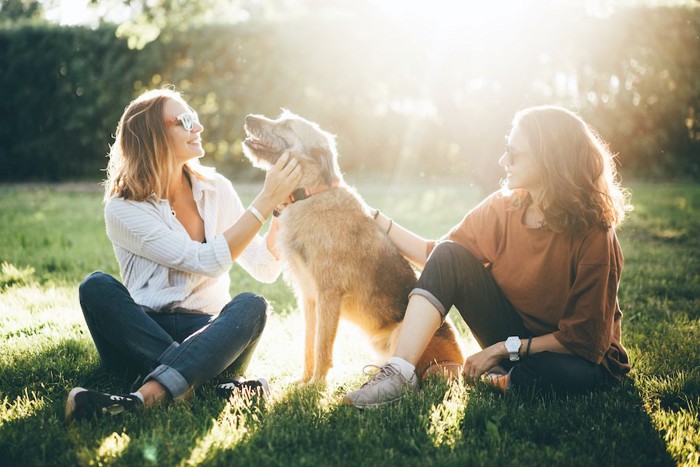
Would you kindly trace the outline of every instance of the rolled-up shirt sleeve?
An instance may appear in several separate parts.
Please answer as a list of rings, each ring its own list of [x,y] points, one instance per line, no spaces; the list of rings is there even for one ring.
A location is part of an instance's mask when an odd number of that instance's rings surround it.
[[[554,333],[554,337],[571,352],[595,363],[600,363],[609,346],[612,327],[616,306],[616,280],[612,278],[614,274],[605,266],[586,266],[584,271],[579,271],[579,277],[575,283],[564,315],[559,323],[559,329]]]
[[[176,226],[174,220],[167,219],[162,207],[155,201],[151,203],[137,202],[115,198],[108,201],[105,207],[105,219],[107,234],[113,244],[163,266],[185,272],[199,274],[210,277],[216,277],[228,271],[233,263],[227,241],[223,235],[217,235],[211,242],[203,243],[192,240],[185,230]]]
[[[611,340],[615,340],[614,332],[616,315],[620,315],[617,295],[622,263],[622,258],[613,233],[592,235],[586,238],[582,247],[581,257],[563,314],[558,324],[558,330],[554,332],[554,337],[571,352],[595,363],[600,363],[610,347]]]

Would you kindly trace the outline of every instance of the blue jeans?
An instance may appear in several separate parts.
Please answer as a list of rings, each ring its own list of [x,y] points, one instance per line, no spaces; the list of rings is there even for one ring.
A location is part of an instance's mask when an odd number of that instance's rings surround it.
[[[442,242],[437,245],[431,254],[416,286],[410,295],[420,295],[429,300],[444,316],[454,305],[469,327],[478,343],[483,348],[505,340],[509,336],[518,336],[525,340],[533,335],[524,325],[522,320],[501,290],[488,269],[461,245],[451,242]],[[527,357],[514,364],[507,359],[501,360],[501,366],[510,371],[510,383],[512,387],[533,387],[539,390],[561,390],[567,392],[584,392],[597,387],[605,387],[614,384],[615,380],[605,367],[578,356],[551,352],[541,352]]]
[[[261,297],[248,292],[241,294],[232,299],[217,316],[188,312],[158,312],[148,311],[136,304],[126,288],[114,277],[99,271],[91,274],[79,286],[80,303],[88,327],[98,352],[101,362],[107,370],[118,375],[124,375],[132,373],[147,374],[144,381],[155,380],[165,387],[173,398],[179,398],[226,370],[242,373],[248,365],[266,323],[267,302]]]

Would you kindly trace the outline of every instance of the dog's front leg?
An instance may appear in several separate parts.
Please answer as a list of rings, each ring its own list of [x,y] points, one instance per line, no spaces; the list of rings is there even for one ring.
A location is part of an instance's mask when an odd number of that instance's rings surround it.
[[[314,382],[325,382],[327,374],[333,363],[333,347],[337,332],[339,322],[341,307],[341,298],[338,294],[331,291],[321,292],[318,298],[315,311],[316,317],[315,367],[312,380]]]
[[[300,297],[299,303],[301,303],[303,310],[305,327],[304,342],[304,358],[302,378],[303,383],[309,382],[312,378],[314,371],[315,358],[314,358],[316,331],[317,322],[316,315],[316,301],[310,298]]]

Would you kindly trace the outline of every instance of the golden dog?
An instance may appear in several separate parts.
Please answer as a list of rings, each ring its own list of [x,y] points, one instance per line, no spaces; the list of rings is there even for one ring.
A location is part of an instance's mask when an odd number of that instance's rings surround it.
[[[247,138],[243,144],[244,152],[255,166],[268,170],[286,150],[295,153],[304,173],[299,187],[286,202],[279,219],[279,249],[285,264],[285,278],[293,287],[305,317],[305,336],[303,382],[324,382],[333,361],[333,346],[341,316],[354,323],[368,334],[375,351],[385,358],[391,354],[408,301],[408,294],[416,284],[416,274],[409,263],[373,221],[368,207],[357,193],[345,184],[338,166],[335,139],[316,124],[286,111],[275,121],[259,115],[248,115],[245,120]],[[451,368],[450,373],[458,374],[464,359],[455,329],[447,319],[438,330],[415,368],[419,378],[438,369]]]

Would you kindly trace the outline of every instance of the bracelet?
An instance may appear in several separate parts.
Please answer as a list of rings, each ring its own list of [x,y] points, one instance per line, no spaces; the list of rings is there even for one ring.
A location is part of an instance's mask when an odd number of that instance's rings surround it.
[[[523,357],[527,358],[529,356],[531,343],[532,343],[532,336],[530,336],[528,340],[527,348],[526,349],[525,356]]]
[[[372,216],[374,220],[376,220],[380,213],[380,211],[381,210],[377,209],[376,210],[373,216]]]
[[[387,229],[385,234],[388,235],[393,225],[393,219],[391,218],[389,218],[389,225]]]
[[[263,225],[265,224],[266,220],[259,211],[259,210],[252,205],[248,207],[248,211],[257,218],[259,222]]]

